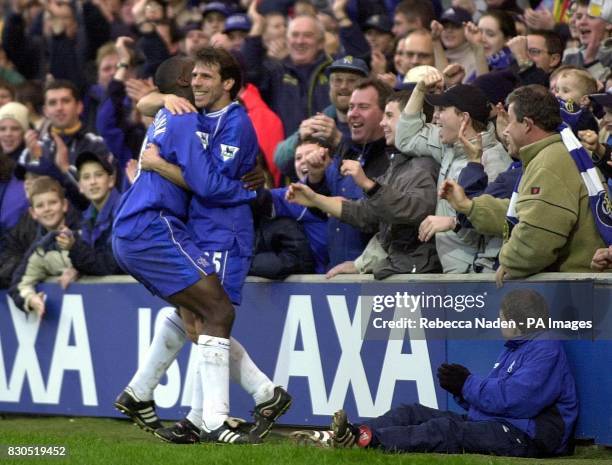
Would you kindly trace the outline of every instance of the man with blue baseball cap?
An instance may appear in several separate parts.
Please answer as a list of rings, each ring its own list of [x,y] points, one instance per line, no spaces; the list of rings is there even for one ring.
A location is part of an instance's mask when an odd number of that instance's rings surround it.
[[[369,69],[364,60],[348,55],[334,61],[328,68],[327,70],[330,75],[334,72],[353,72],[366,78],[369,73]]]

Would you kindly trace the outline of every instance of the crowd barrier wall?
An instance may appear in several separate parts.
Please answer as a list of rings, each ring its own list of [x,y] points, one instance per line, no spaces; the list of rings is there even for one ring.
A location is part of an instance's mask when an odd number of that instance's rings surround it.
[[[592,439],[599,444],[612,445],[612,309],[612,277],[600,274],[541,274],[523,281],[510,282],[498,291],[491,275],[400,275],[381,282],[366,276],[339,276],[330,282],[318,276],[293,276],[280,283],[250,278],[244,288],[243,305],[238,310],[233,334],[247,349],[255,362],[277,383],[288,387],[295,401],[281,422],[294,425],[327,425],[336,409],[345,408],[352,419],[378,416],[397,404],[417,402],[435,408],[461,410],[437,384],[436,369],[442,362],[461,363],[476,373],[487,374],[504,344],[498,329],[482,333],[482,337],[466,339],[431,337],[429,331],[394,329],[385,336],[362,337],[362,307],[371,307],[372,297],[406,293],[410,295],[477,296],[489,314],[498,312],[500,299],[509,290],[520,287],[536,289],[545,295],[551,308],[570,312],[576,308],[596,322],[595,328],[580,332],[581,339],[564,342],[576,379],[581,409],[576,436]],[[47,282],[40,286],[47,294],[47,313],[42,322],[16,309],[5,291],[0,291],[0,412],[79,416],[121,417],[113,407],[113,400],[130,379],[147,350],[155,327],[172,308],[128,277],[117,276],[98,279],[84,279],[71,285],[65,292],[55,283]],[[187,344],[154,394],[162,419],[177,419],[187,414],[194,366],[198,357],[194,345]],[[236,385],[231,386],[231,415],[248,418],[253,400]]]

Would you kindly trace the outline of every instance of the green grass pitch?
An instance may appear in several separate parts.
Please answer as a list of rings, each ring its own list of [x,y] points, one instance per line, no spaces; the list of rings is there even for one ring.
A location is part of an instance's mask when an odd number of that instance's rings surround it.
[[[612,450],[598,447],[579,447],[574,457],[542,460],[504,458],[479,455],[399,454],[382,453],[374,450],[329,450],[295,445],[279,434],[271,434],[265,444],[259,446],[201,445],[181,446],[163,443],[125,420],[84,418],[0,416],[0,464],[20,463],[33,465],[42,463],[57,464],[110,465],[120,464],[137,465],[181,465],[186,464],[219,465],[274,465],[278,464],[329,465],[343,464],[358,465],[510,465],[518,464],[612,465]],[[10,458],[7,453],[7,447],[16,445],[63,446],[68,450],[65,458],[36,457]]]

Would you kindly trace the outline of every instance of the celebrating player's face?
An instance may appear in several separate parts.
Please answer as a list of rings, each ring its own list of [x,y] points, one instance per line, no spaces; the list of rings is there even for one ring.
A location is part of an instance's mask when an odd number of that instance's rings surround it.
[[[192,78],[191,83],[195,99],[195,104],[198,109],[204,109],[208,111],[215,111],[224,107],[230,103],[229,91],[225,91],[224,85],[219,72],[219,67],[217,64],[211,65],[197,62],[192,72]]]

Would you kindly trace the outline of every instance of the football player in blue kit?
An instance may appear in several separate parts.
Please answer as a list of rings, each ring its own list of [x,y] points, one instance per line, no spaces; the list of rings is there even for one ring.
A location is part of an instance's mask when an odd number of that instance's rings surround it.
[[[205,117],[193,112],[175,116],[165,108],[158,112],[149,134],[150,152],[159,148],[163,158],[174,171],[169,177],[178,183],[171,183],[157,172],[142,170],[123,200],[115,226],[114,250],[121,265],[153,292],[179,307],[181,315],[171,314],[155,334],[147,359],[114,404],[146,429],[159,431],[158,437],[172,442],[189,443],[199,441],[234,443],[258,442],[268,432],[274,421],[290,406],[291,398],[282,387],[276,387],[254,364],[242,346],[229,336],[234,317],[233,303],[240,304],[241,288],[247,272],[252,245],[252,220],[248,203],[254,196],[239,179],[253,167],[258,148],[253,128],[242,107],[232,101],[240,87],[240,68],[230,54],[216,49],[205,49],[198,57],[191,78],[196,106],[207,110]],[[200,357],[194,390],[193,408],[188,417],[170,428],[162,428],[154,409],[153,390],[186,341],[188,335],[197,342]],[[247,435],[228,423],[230,363],[232,375],[255,399],[255,426]],[[154,110],[160,107],[168,96],[155,93],[147,96],[142,104]]]

